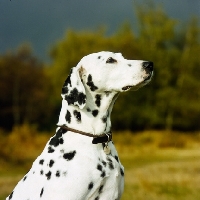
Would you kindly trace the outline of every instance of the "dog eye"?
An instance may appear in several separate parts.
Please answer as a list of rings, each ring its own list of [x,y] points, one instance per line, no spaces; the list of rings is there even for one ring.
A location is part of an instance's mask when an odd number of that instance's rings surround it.
[[[107,63],[116,63],[118,61],[116,60],[111,57],[109,57],[106,62]]]

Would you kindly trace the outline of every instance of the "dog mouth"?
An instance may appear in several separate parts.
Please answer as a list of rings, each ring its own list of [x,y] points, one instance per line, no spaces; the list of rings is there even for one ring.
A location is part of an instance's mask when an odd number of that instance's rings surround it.
[[[150,72],[147,76],[143,77],[143,80],[136,85],[135,86],[133,85],[129,85],[122,87],[123,92],[124,91],[127,91],[132,88],[132,90],[136,90],[149,82],[150,82],[151,79],[153,75],[153,72]]]
[[[150,81],[152,77],[152,73],[150,74],[146,77],[143,79],[144,80],[140,82],[140,83],[133,87],[133,85],[128,85],[124,87],[122,87],[123,92],[124,91],[127,91],[131,89],[132,87],[133,89],[131,90],[136,90],[140,87],[146,84]]]
[[[147,81],[149,81],[152,77],[152,73],[151,73],[146,77],[144,78],[144,82]]]
[[[129,85],[124,87],[123,86],[122,90],[125,91],[129,90],[132,86]]]

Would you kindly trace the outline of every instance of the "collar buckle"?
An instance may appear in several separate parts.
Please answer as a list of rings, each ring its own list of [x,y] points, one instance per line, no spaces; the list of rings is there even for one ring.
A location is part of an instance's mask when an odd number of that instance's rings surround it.
[[[103,143],[107,143],[111,141],[112,141],[112,132],[108,132],[110,133],[105,133],[104,136],[94,137],[92,141],[93,144]]]

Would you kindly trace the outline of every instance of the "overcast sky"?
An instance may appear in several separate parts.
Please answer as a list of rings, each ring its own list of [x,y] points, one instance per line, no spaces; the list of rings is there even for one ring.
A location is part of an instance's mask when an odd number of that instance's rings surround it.
[[[35,53],[43,60],[47,58],[47,54],[49,47],[55,43],[58,39],[62,38],[65,32],[68,28],[72,28],[76,30],[94,29],[102,25],[106,25],[109,32],[111,33],[118,29],[121,24],[125,21],[130,21],[133,28],[136,27],[136,20],[133,7],[133,0],[10,0],[0,0],[0,52],[1,54],[5,52],[9,49],[14,49],[25,41],[31,43]],[[175,18],[183,22],[188,21],[192,15],[200,16],[200,0],[153,0],[158,3],[162,4],[164,9],[170,17]]]

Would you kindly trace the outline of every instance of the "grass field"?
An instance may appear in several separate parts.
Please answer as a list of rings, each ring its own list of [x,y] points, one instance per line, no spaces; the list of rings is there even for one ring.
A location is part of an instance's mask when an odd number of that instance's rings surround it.
[[[117,148],[121,161],[125,168],[125,190],[121,200],[196,200],[200,199],[200,134],[187,134],[171,132],[167,132],[145,131],[145,132],[134,134],[134,135],[128,132],[114,133],[114,142]],[[0,172],[0,200],[3,200],[12,190],[15,185],[29,169],[33,161],[43,148],[49,136],[50,135],[40,135],[34,134],[34,139],[30,135],[25,138],[25,143],[23,140],[17,141],[15,148],[12,150],[14,157],[9,157],[9,150],[8,150],[0,154],[5,158],[8,154],[8,160],[4,159],[1,159]],[[7,142],[12,144],[15,133],[7,139]],[[23,155],[21,160],[17,155]],[[27,145],[31,141],[33,145]],[[26,144],[24,149],[24,143]]]

